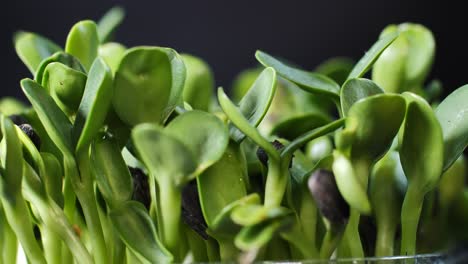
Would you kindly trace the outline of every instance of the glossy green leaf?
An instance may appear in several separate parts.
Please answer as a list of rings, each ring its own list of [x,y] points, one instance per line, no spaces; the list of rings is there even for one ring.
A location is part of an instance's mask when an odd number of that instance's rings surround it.
[[[49,57],[43,60],[38,67],[35,76],[34,80],[42,85],[43,81],[44,73],[48,65],[54,62],[60,63],[72,69],[80,72],[85,73],[86,71],[79,61],[78,60],[78,59],[71,55],[62,51],[55,53]]]
[[[151,263],[170,263],[173,258],[169,252],[164,247],[158,238],[154,224],[144,207],[139,202],[129,201],[119,207],[114,209],[109,213],[111,221],[120,237],[129,248],[143,257]]]
[[[23,166],[23,158],[22,145],[19,139],[15,126],[12,121],[1,114],[0,118],[1,124],[1,131],[3,136],[2,145],[3,151],[0,152],[1,164],[3,168],[2,172],[4,179],[3,179],[5,186],[8,190],[8,192],[14,193],[17,192],[21,192],[21,185]]]
[[[354,67],[350,74],[349,74],[347,79],[359,78],[363,76],[372,67],[375,62],[386,48],[398,37],[398,33],[394,33],[383,36],[375,43],[373,45],[358,62]]]
[[[33,33],[27,32],[17,32],[14,42],[16,51],[19,57],[28,68],[34,75],[38,67],[42,61],[56,52],[63,49],[48,39]]]
[[[190,150],[195,158],[197,166],[196,175],[202,172],[207,168],[220,159],[225,151],[229,141],[229,136],[227,126],[217,117],[215,115],[197,110],[194,110],[183,113],[170,122],[165,129],[169,135],[173,136],[185,144]]]
[[[182,54],[181,56],[183,60],[186,67],[186,78],[184,86],[183,95],[183,99],[187,102],[195,109],[207,111],[211,105],[212,95],[214,91],[214,79],[212,71],[207,63],[202,60],[201,59],[188,54]]]
[[[356,174],[352,164],[350,160],[344,155],[338,151],[335,151],[333,155],[334,157],[334,161],[332,167],[335,177],[338,188],[340,192],[343,197],[349,204],[352,208],[356,209],[360,212],[366,214],[371,214],[371,205],[369,200],[367,196],[367,190]]]
[[[264,138],[260,134],[249,122],[238,107],[233,104],[224,92],[222,88],[218,88],[218,100],[222,109],[231,122],[245,135],[249,137],[253,141],[265,150],[269,155],[276,156],[278,155],[276,149]]]
[[[113,73],[115,73],[121,60],[125,54],[126,50],[126,47],[119,43],[111,42],[100,45],[98,50],[98,54],[106,63],[109,66]]]
[[[105,135],[95,140],[92,145],[91,160],[92,168],[94,172],[95,179],[101,193],[109,206],[113,208],[131,199],[133,194],[133,181],[127,166],[122,156],[120,148],[117,143],[112,137]]]
[[[284,139],[293,140],[299,136],[309,131],[317,128],[321,126],[325,125],[331,121],[329,117],[316,113],[307,113],[293,116],[282,121],[277,123],[270,132],[272,135],[276,135]]]
[[[111,70],[102,59],[98,58],[93,64],[89,72],[83,96],[76,115],[73,131],[73,136],[77,143],[76,148],[77,152],[82,148],[87,146],[98,132],[103,126],[111,104],[113,89],[113,82]]]
[[[342,111],[343,115],[346,116],[348,112],[352,105],[361,99],[374,95],[384,93],[384,91],[376,84],[372,81],[367,79],[361,78],[356,79],[350,79],[345,82],[340,92],[340,99]]]
[[[121,120],[129,125],[135,125],[146,122],[161,123],[166,120],[169,115],[181,101],[182,97],[182,93],[185,77],[185,67],[181,58],[175,51],[167,48],[155,47],[137,47],[128,50],[122,59],[115,74],[113,104],[115,110]]]
[[[266,68],[260,74],[247,92],[238,104],[238,107],[243,116],[248,120],[249,124],[253,127],[257,127],[263,119],[269,108],[276,90],[276,73],[274,69],[270,68]],[[231,136],[235,141],[240,142],[246,137],[240,130],[233,126],[230,129]]]
[[[257,68],[252,68],[241,71],[235,78],[233,82],[230,90],[232,97],[235,102],[239,102],[242,98],[247,92],[253,84],[258,76],[262,72],[263,68],[255,67]]]
[[[331,79],[323,75],[317,73],[309,72],[299,69],[290,66],[266,53],[261,51],[257,51],[255,55],[257,59],[260,63],[266,67],[271,67],[275,69],[280,76],[298,85],[300,88],[312,93],[324,94],[333,97],[337,98],[340,88],[338,84]]]
[[[209,227],[212,226],[218,214],[229,204],[245,196],[247,193],[245,180],[247,176],[247,166],[244,155],[237,143],[231,142],[228,146],[222,157],[215,163],[201,174],[197,179],[198,190],[202,212]]]
[[[72,145],[71,136],[72,126],[66,115],[59,108],[52,98],[48,95],[46,90],[37,83],[30,79],[23,79],[21,82],[21,86],[26,96],[30,101],[47,133],[60,150],[64,152],[72,153]]]
[[[442,128],[444,145],[444,165],[443,167],[444,171],[448,169],[462,153],[468,144],[468,107],[467,103],[468,93],[468,85],[465,85],[454,91],[441,102],[435,111],[436,116]]]
[[[289,219],[276,219],[274,220],[266,221],[256,225],[252,226],[247,226],[243,228],[235,238],[235,245],[242,250],[248,251],[249,250],[257,250],[264,246],[280,231],[286,227],[291,224]]]
[[[284,207],[266,207],[262,205],[248,204],[249,205],[240,206],[233,210],[231,214],[231,217],[234,222],[242,226],[252,226],[260,223],[265,221],[274,219],[292,214],[293,211],[288,208]]]
[[[211,222],[207,220],[210,230],[213,230],[216,234],[221,233],[225,233],[229,231],[227,227],[233,227],[234,223],[233,223],[231,218],[231,214],[234,210],[240,206],[251,205],[255,204],[259,205],[261,201],[260,197],[257,193],[253,193],[242,197],[229,203],[227,203]],[[235,233],[231,233],[231,235],[237,234],[238,228],[235,228]]]
[[[363,159],[372,161],[382,156],[390,147],[400,128],[405,115],[406,106],[404,98],[399,95],[387,94],[379,94],[361,100],[357,102],[350,108],[346,121],[345,130],[350,131],[353,135],[351,153],[351,159]]]
[[[99,37],[100,42],[103,43],[108,42],[112,37],[116,29],[122,22],[125,16],[125,12],[123,8],[116,6],[107,11],[103,16],[98,22],[97,25],[97,29]]]
[[[99,38],[96,24],[93,21],[87,20],[81,21],[75,24],[70,31],[67,37],[65,49],[66,52],[76,57],[82,64],[86,70],[90,69],[93,62],[98,54]]]
[[[435,52],[435,41],[431,31],[420,24],[404,23],[399,25],[390,25],[385,28],[381,34],[382,37],[398,33],[398,38],[384,51],[382,55],[375,63],[372,74],[372,79],[387,91],[392,92],[415,91],[421,87],[432,65]]]
[[[175,186],[180,186],[192,179],[192,174],[195,170],[196,166],[195,159],[190,149],[178,139],[168,133],[164,132],[161,128],[156,125],[150,124],[141,124],[134,128],[132,132],[132,138],[135,146],[143,162],[151,173],[155,177],[158,182],[170,182]]]
[[[87,77],[82,71],[78,71],[58,62],[52,62],[47,65],[44,71],[41,85],[45,88],[54,99],[56,99],[57,103],[63,105],[65,109],[74,112],[78,107],[84,91]]]
[[[424,99],[412,93],[406,92],[404,95],[408,102],[407,110],[403,133],[400,144],[400,153],[401,163],[409,184],[413,184],[418,187],[419,191],[423,193],[430,191],[436,186],[442,173],[444,158],[444,148],[442,130],[440,125],[436,117],[431,108]]]

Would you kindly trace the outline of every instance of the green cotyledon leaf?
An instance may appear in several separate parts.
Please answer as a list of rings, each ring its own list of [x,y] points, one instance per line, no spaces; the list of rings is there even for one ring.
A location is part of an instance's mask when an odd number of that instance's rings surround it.
[[[71,112],[75,112],[78,107],[84,91],[87,77],[84,73],[67,66],[59,62],[53,62],[48,64],[44,70],[41,84],[64,110]]]
[[[47,133],[60,150],[64,152],[73,153],[71,135],[72,126],[68,118],[61,110],[43,87],[31,79],[23,79],[21,82],[21,86],[26,96],[30,101]]]
[[[375,62],[386,48],[395,41],[398,36],[397,32],[383,36],[375,43],[373,45],[357,63],[349,74],[347,79],[359,78],[363,76],[372,67]]]
[[[65,52],[61,51],[60,51],[53,54],[49,57],[43,60],[38,67],[36,72],[35,75],[34,80],[39,83],[42,84],[42,79],[43,79],[46,68],[50,63],[57,62],[69,67],[70,68],[77,71],[81,72],[85,74],[87,72],[86,71],[78,59],[71,55]]]
[[[4,177],[3,181],[8,191],[13,193],[21,191],[21,185],[23,166],[23,158],[22,145],[17,133],[15,126],[11,120],[3,115],[0,115],[1,131],[3,138],[1,142],[3,150],[0,152],[1,164],[3,168],[2,175]]]
[[[186,67],[186,78],[184,86],[183,96],[184,101],[189,103],[194,109],[199,109],[207,112],[211,104],[212,99],[212,95],[214,91],[214,77],[212,71],[207,63],[202,60],[201,59],[188,54],[182,54],[181,56],[183,60]]]
[[[110,69],[101,58],[97,58],[91,67],[86,83],[83,96],[82,98],[77,112],[73,129],[73,139],[76,143],[76,151],[78,152],[82,148],[87,146],[103,126],[111,104],[113,89],[113,81],[112,74]]]
[[[66,52],[76,57],[83,65],[88,72],[93,62],[98,54],[99,38],[96,23],[90,20],[84,20],[86,21],[81,21],[75,24],[70,31],[67,37],[65,48]]]
[[[231,141],[223,155],[219,160],[201,174],[197,179],[197,183],[201,206],[203,214],[209,227],[213,227],[216,218],[227,205],[247,195],[245,178],[247,177],[247,168],[244,155],[239,145]]]
[[[97,29],[99,37],[100,42],[103,43],[108,42],[112,37],[117,28],[122,22],[125,16],[125,12],[123,8],[116,6],[107,11],[101,18],[98,22],[97,25]]]
[[[344,131],[350,131],[353,135],[351,153],[351,159],[363,159],[372,161],[382,156],[390,147],[401,126],[404,118],[406,107],[405,101],[402,96],[393,94],[378,94],[363,99],[353,104],[348,113]]]
[[[117,208],[111,210],[109,214],[111,221],[124,243],[134,252],[142,256],[147,261],[151,263],[172,263],[173,258],[169,251],[164,248],[157,235],[155,226],[144,206],[137,202],[133,201],[128,201]]]
[[[227,127],[224,122],[214,115],[209,113],[197,110],[194,110],[183,113],[170,122],[165,129],[170,135],[175,137],[184,143],[192,152],[196,160],[197,166],[196,173],[197,175],[201,173],[207,168],[220,159],[225,151],[229,141],[229,136]]]
[[[14,42],[16,51],[19,57],[28,68],[32,74],[35,74],[37,69],[42,61],[56,52],[61,51],[62,48],[48,39],[34,33],[28,32],[18,32],[15,36]]]
[[[443,133],[440,125],[432,109],[426,101],[421,97],[409,92],[405,92],[404,95],[408,105],[405,121],[400,144],[400,154],[402,167],[408,180],[409,185],[415,184],[422,193],[432,190],[437,184],[442,173],[444,158],[444,154]]]
[[[336,99],[339,95],[339,91],[340,87],[336,82],[324,75],[316,73],[306,71],[292,67],[268,54],[262,51],[257,51],[255,55],[257,59],[260,63],[266,67],[271,67],[275,69],[280,76],[294,83],[300,87],[300,88],[312,93],[316,93],[330,96]]]
[[[92,167],[94,171],[95,179],[99,189],[107,203],[112,208],[116,207],[131,199],[133,194],[133,184],[132,177],[121,153],[120,147],[115,139],[108,135],[104,135],[96,139],[92,145],[91,160]]]
[[[121,60],[119,65],[115,73],[113,102],[113,107],[119,118],[128,125],[133,126],[144,122],[161,123],[166,120],[169,115],[182,100],[182,94],[185,77],[185,67],[181,58],[174,50],[161,47],[135,47],[127,51]]]
[[[365,214],[371,214],[371,205],[367,194],[367,190],[356,174],[352,164],[350,160],[342,153],[338,151],[334,151],[333,155],[334,159],[332,167],[338,189],[345,200],[351,207]]]
[[[238,103],[238,107],[240,111],[252,127],[257,127],[263,119],[269,108],[276,90],[276,73],[274,69],[269,67],[263,70],[247,92]],[[235,141],[240,142],[246,137],[236,126],[231,125],[230,130],[231,136]]]
[[[441,126],[443,135],[444,147],[444,171],[448,169],[457,159],[461,155],[468,144],[468,107],[467,103],[468,93],[468,85],[464,85],[453,92],[443,100],[435,110],[435,114]]]
[[[123,45],[119,43],[113,42],[109,42],[99,46],[98,53],[99,57],[101,57],[106,63],[109,66],[113,73],[115,73],[118,67],[120,62],[126,51],[126,47]]]
[[[171,182],[172,186],[180,186],[191,179],[196,168],[195,157],[191,150],[183,143],[180,140],[166,132],[160,127],[154,124],[141,124],[134,128],[132,132],[132,138],[135,146],[143,162],[149,170],[151,174],[155,176],[157,181]]]
[[[385,93],[377,84],[372,81],[367,79],[361,78],[357,79],[350,79],[345,82],[340,92],[340,101],[343,115],[346,116],[349,110],[353,104],[361,99],[377,94]]]

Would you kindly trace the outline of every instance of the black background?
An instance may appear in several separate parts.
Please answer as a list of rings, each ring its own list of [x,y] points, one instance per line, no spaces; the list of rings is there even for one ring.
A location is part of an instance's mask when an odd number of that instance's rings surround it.
[[[126,20],[117,32],[117,40],[128,46],[143,45],[169,46],[180,52],[192,53],[205,59],[214,70],[217,86],[229,87],[234,76],[243,69],[256,65],[254,55],[255,49],[261,49],[294,62],[308,69],[312,69],[322,61],[332,56],[348,56],[356,60],[360,58],[376,39],[383,28],[389,23],[413,22],[422,23],[431,29],[436,37],[437,51],[435,62],[430,78],[440,78],[444,84],[446,93],[468,82],[467,68],[468,56],[468,22],[466,9],[448,1],[439,1],[432,3],[428,1],[371,1],[330,0],[326,1],[205,1],[96,1],[87,0],[73,1],[46,0],[38,1],[18,1],[2,2],[1,27],[1,62],[4,66],[1,81],[0,96],[12,95],[24,99],[18,84],[20,79],[29,76],[29,72],[16,56],[11,38],[16,29],[38,32],[63,46],[69,29],[74,23],[83,19],[98,19],[106,10],[115,5],[123,6],[127,12]]]

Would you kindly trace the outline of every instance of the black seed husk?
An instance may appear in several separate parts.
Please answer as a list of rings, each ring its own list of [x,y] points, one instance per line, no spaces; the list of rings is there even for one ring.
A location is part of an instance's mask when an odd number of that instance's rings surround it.
[[[207,225],[202,212],[197,188],[196,181],[192,181],[183,188],[182,193],[182,218],[185,223],[205,240],[209,238],[208,234],[206,233]]]
[[[149,210],[151,199],[149,185],[148,180],[148,176],[144,174],[144,173],[141,169],[129,167],[129,170],[132,176],[133,180],[133,187],[134,193],[133,191],[132,199],[141,203]]]
[[[41,142],[38,135],[30,124],[25,123],[20,125],[19,126],[19,127],[31,140],[38,150],[40,147]]]
[[[350,211],[349,206],[339,192],[333,173],[327,170],[319,169],[313,173],[309,179],[308,184],[309,189],[313,197],[317,204],[319,210],[324,217],[333,224],[340,225],[345,225],[349,219]]]
[[[259,147],[256,152],[257,156],[260,161],[264,166],[268,166],[268,156],[264,149],[260,147]],[[284,146],[280,141],[276,140],[272,141],[274,142],[271,142],[273,146],[276,150],[281,151],[284,147]],[[290,169],[292,165],[292,161],[289,165],[289,167]]]
[[[29,122],[21,115],[10,115],[9,117],[14,124],[18,126],[22,125],[23,124],[24,124]]]

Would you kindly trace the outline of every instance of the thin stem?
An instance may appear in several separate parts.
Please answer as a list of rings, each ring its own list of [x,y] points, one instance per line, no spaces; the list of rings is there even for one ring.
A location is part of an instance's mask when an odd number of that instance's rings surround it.
[[[0,239],[2,243],[0,249],[2,253],[2,257],[0,260],[4,263],[16,263],[18,243],[16,236],[8,223],[6,219],[2,208],[0,208],[0,220],[1,230]]]
[[[283,164],[285,162],[281,162],[278,160],[272,159],[272,157],[269,157],[268,166],[268,171],[265,189],[265,196],[264,205],[267,207],[275,207],[280,206],[284,195],[289,177],[289,171],[288,169],[289,165],[289,161],[285,167]],[[289,158],[284,158],[283,161],[288,159]]]
[[[207,238],[209,239],[205,241],[207,252],[208,260],[211,262],[217,262],[220,260],[219,247],[217,241],[211,238]]]
[[[61,254],[61,242],[60,237],[49,228],[45,226],[44,225],[41,229],[41,236],[46,258],[48,264],[57,264],[62,263]]]
[[[92,237],[91,242],[93,246],[93,254],[96,263],[108,263],[110,258],[107,249],[104,237],[98,210],[97,203],[92,183],[92,178],[90,170],[90,163],[89,156],[87,151],[78,152],[78,161],[81,179],[81,183],[77,188],[74,186],[76,194],[83,209],[86,223],[91,236]]]
[[[177,187],[172,184],[167,177],[160,177],[167,180],[163,180],[159,183],[160,189],[160,197],[159,201],[161,210],[162,226],[163,241],[168,250],[172,253],[176,262],[181,260],[179,254],[180,229],[181,225],[180,223],[181,215],[181,190]]]
[[[360,216],[359,212],[355,209],[351,209],[351,212],[349,221],[345,231],[345,236],[346,242],[350,250],[352,256],[358,258],[363,258],[364,256],[364,252],[361,240],[359,233],[359,228],[358,230],[359,224]]]
[[[340,242],[343,235],[343,227],[337,228],[331,227],[327,229],[325,236],[322,241],[322,245],[320,249],[320,258],[323,259],[328,259],[330,258],[337,247],[339,242]]]
[[[10,226],[15,233],[23,248],[25,253],[29,260],[35,263],[42,263],[47,264],[43,253],[38,243],[35,238],[33,231],[33,227],[29,213],[29,210],[25,201],[21,195],[21,192],[13,194],[8,194],[1,197],[6,218]]]
[[[314,200],[311,195],[302,195],[302,199],[300,211],[300,220],[302,228],[304,235],[310,243],[309,247],[313,249],[308,250],[317,252],[316,238],[317,228],[317,218],[318,220],[317,212],[317,208]],[[307,190],[303,190],[303,194],[307,194]],[[306,189],[305,185],[303,188]]]
[[[412,255],[416,254],[416,243],[417,231],[423,203],[424,196],[419,189],[415,185],[410,183],[408,187],[407,192],[403,201],[401,218],[402,232],[401,249],[400,251],[401,255]]]
[[[396,227],[393,223],[389,223],[384,225],[382,224],[377,226],[377,235],[375,249],[375,257],[393,256],[394,252],[394,243],[395,237]]]

